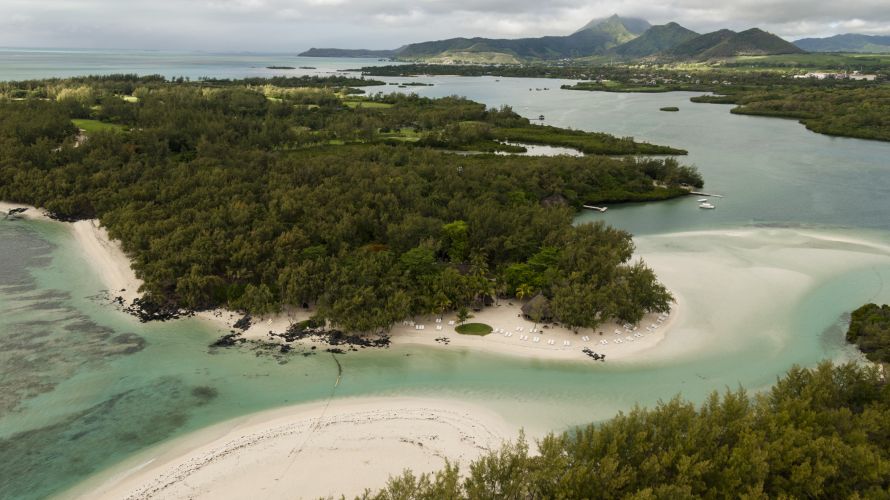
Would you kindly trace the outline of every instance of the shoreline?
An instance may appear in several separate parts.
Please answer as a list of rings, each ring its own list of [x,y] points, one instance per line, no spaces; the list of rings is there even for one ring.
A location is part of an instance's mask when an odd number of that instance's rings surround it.
[[[578,329],[578,333],[561,326],[537,324],[521,317],[519,301],[490,306],[472,315],[471,321],[483,322],[500,331],[484,336],[466,335],[455,333],[456,313],[442,315],[442,323],[437,322],[438,316],[426,316],[393,325],[388,333],[392,345],[417,345],[440,349],[449,347],[475,350],[493,354],[549,360],[593,361],[582,349],[606,355],[606,361],[619,361],[645,354],[663,341],[683,309],[684,298],[673,291],[676,301],[669,315],[661,320],[658,313],[648,314],[634,331],[614,322],[607,322],[595,329]],[[136,276],[119,242],[111,239],[97,219],[63,223],[70,228],[75,241],[112,298],[121,296],[128,305],[141,295],[138,291],[142,283]],[[292,323],[309,319],[312,310],[289,308],[281,313],[254,318],[249,328],[240,333],[241,338],[255,341],[283,343],[278,337],[271,336],[269,332],[284,333]],[[196,312],[195,316],[219,329],[221,336],[237,330],[233,326],[243,315],[225,308]],[[29,207],[22,219],[52,221],[43,211],[32,206],[0,202],[0,211],[15,207]],[[328,348],[333,346],[319,341],[301,340],[296,343]],[[425,329],[417,330],[415,325],[423,325]]]
[[[344,495],[349,498],[359,495],[367,488],[383,488],[390,476],[409,468],[417,474],[442,469],[446,459],[464,466],[487,451],[499,448],[504,441],[517,439],[519,429],[489,409],[457,400],[407,397],[363,397],[322,401],[263,411],[210,426],[145,450],[62,493],[61,498],[120,499],[136,500],[152,498],[248,498],[259,494],[264,498],[314,498]]]
[[[362,487],[380,487],[389,475],[401,473],[403,457],[412,457],[411,468],[418,472],[439,468],[432,459],[471,457],[459,446],[485,437],[498,419],[514,423],[512,411],[494,415],[490,427],[470,418],[493,413],[485,402],[466,403],[427,399],[414,407],[401,396],[370,397],[371,410],[350,406],[366,400],[358,398],[329,399],[252,414],[191,432],[143,451],[91,477],[62,495],[66,498],[128,498],[128,494],[170,483],[159,496],[175,498],[226,497],[247,483],[267,497],[275,498],[296,492],[309,495],[307,488],[342,488],[313,491],[312,496],[347,493],[351,477],[341,477],[344,470],[361,469],[380,456],[396,457],[386,462],[388,469],[376,469],[360,480]],[[699,352],[727,353],[750,344],[750,335],[757,335],[757,341],[783,351],[796,337],[780,334],[794,324],[769,320],[769,311],[794,307],[793,303],[814,289],[815,280],[832,276],[850,266],[834,266],[855,256],[861,268],[890,256],[890,243],[847,234],[796,228],[775,228],[788,244],[776,248],[771,228],[738,228],[717,230],[696,230],[640,237],[638,247],[666,285],[683,293],[668,320],[641,341],[621,345],[628,348],[628,360],[659,363],[668,359],[678,364]],[[518,339],[518,331],[511,337],[450,335],[452,348],[570,362],[591,361],[580,353],[578,342],[565,349]],[[425,331],[400,323],[393,328],[393,344],[446,347],[434,341],[450,326],[446,315],[444,323],[435,323],[435,317],[424,318]],[[309,464],[299,463],[299,470],[314,473],[285,491],[265,489],[282,481],[278,468],[283,463],[303,459],[307,453],[289,454],[297,446],[294,440],[319,446]],[[129,269],[129,262],[114,242],[102,241],[108,235],[93,221],[83,221],[73,231],[94,242],[89,251],[111,254],[109,258]],[[517,306],[501,305],[478,312],[473,319],[510,331],[513,324],[531,323],[516,317]],[[276,331],[309,312],[300,310],[256,321],[245,337],[265,340],[269,329]],[[702,260],[703,243],[714,239],[739,241]],[[219,311],[200,313],[223,327],[242,315]],[[442,423],[456,411],[451,403],[463,405],[469,417],[460,424]],[[743,324],[751,330],[743,336],[720,335],[726,325]],[[594,344],[591,349],[608,354],[607,361],[622,360]],[[102,280],[124,279],[122,273],[107,272]],[[452,436],[433,443],[422,439],[447,433]],[[740,293],[736,291],[779,290],[783,293]],[[541,337],[546,338],[560,334],[551,328]],[[105,261],[87,256],[92,266]],[[413,455],[433,449],[438,455]],[[516,435],[506,431],[503,436],[515,440]],[[316,430],[309,434],[304,428],[314,425]],[[282,419],[269,424],[273,414]],[[694,305],[694,325],[689,322]],[[339,477],[323,476],[340,471]],[[603,327],[605,339],[612,337]]]

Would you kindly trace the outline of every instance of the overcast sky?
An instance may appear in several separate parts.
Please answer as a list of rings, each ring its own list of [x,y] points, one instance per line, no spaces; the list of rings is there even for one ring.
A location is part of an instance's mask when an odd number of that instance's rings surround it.
[[[460,36],[514,37],[569,34],[593,18],[617,14],[640,17],[658,25],[672,20],[701,33],[721,28],[742,29],[757,26],[789,39],[851,32],[890,35],[890,0],[497,0],[56,0],[0,0],[0,46],[16,47],[114,48],[292,52],[314,47],[367,48],[395,48],[406,43]]]

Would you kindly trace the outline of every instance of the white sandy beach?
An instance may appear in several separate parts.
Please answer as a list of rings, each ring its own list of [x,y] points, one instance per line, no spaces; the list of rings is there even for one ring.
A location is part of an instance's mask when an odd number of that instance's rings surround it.
[[[301,405],[254,414],[210,427],[142,453],[67,493],[65,497],[91,499],[243,499],[247,498],[290,499],[346,495],[349,499],[367,489],[383,487],[389,476],[408,468],[417,473],[439,470],[447,458],[465,465],[489,449],[497,449],[504,440],[517,438],[519,430],[488,409],[454,400],[410,398],[356,398]]]
[[[485,323],[500,331],[485,336],[461,335],[454,331],[455,314],[445,315],[438,324],[436,316],[417,318],[409,324],[396,324],[390,331],[393,345],[421,345],[436,348],[463,348],[504,355],[561,360],[590,360],[582,350],[586,348],[606,356],[608,361],[636,358],[661,342],[682,310],[683,297],[679,297],[671,313],[666,319],[660,319],[657,314],[649,315],[633,330],[614,323],[607,323],[596,329],[581,329],[576,333],[566,328],[550,325],[538,325],[521,317],[520,302],[514,301],[512,305],[505,301],[476,313],[470,321]],[[78,245],[112,296],[121,296],[128,304],[139,295],[138,290],[142,283],[136,276],[118,242],[110,239],[106,230],[95,219],[68,224]],[[276,315],[255,318],[250,328],[243,333],[244,338],[257,340],[276,341],[268,332],[283,333],[292,323],[308,319],[312,312],[300,309],[290,309]],[[242,315],[223,309],[199,312],[198,317],[211,322],[227,334]],[[30,206],[23,218],[49,220],[39,209]],[[10,208],[24,205],[0,203],[0,210],[5,211]],[[436,341],[447,337],[448,344]],[[416,325],[424,325],[424,330],[418,330]]]

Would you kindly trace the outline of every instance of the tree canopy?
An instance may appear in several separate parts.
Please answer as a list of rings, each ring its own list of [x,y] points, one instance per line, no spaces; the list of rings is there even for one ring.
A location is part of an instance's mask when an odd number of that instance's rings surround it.
[[[363,495],[364,499],[443,498],[599,498],[604,499],[711,498],[886,498],[890,493],[890,386],[881,382],[875,369],[852,364],[837,366],[824,363],[813,369],[794,367],[770,390],[752,397],[741,389],[712,394],[699,408],[677,397],[652,409],[638,408],[602,423],[590,425],[559,435],[551,435],[538,442],[539,454],[531,454],[524,438],[469,463],[464,476],[457,465],[449,464],[439,472],[417,476],[410,471],[391,479],[385,489]]]
[[[890,305],[867,304],[854,311],[851,315],[851,320],[846,337],[847,341],[856,344],[869,360],[876,362],[890,363]]]
[[[685,194],[680,183],[702,184],[698,172],[671,159],[595,156],[554,158],[451,153],[484,143],[500,145],[493,130],[543,130],[547,136],[564,136],[630,152],[654,147],[608,136],[533,125],[508,108],[492,109],[462,98],[427,99],[401,95],[377,97],[349,106],[350,95],[333,88],[349,81],[299,81],[308,87],[290,87],[279,81],[184,82],[122,77],[6,84],[6,90],[27,88],[25,100],[0,99],[0,198],[44,207],[61,220],[98,218],[128,253],[150,299],[197,309],[224,306],[264,315],[286,305],[316,304],[319,317],[347,330],[376,331],[407,317],[485,303],[486,297],[533,289],[552,298],[556,315],[573,326],[592,326],[610,317],[635,322],[646,312],[667,310],[671,297],[646,265],[629,263],[634,248],[629,234],[600,224],[572,226],[573,212],[584,203],[657,200]],[[85,140],[75,137],[72,118],[89,119],[120,126],[88,132]]]

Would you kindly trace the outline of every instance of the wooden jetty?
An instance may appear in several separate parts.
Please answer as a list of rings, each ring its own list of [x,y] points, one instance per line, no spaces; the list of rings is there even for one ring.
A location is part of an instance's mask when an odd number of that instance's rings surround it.
[[[689,194],[692,195],[705,196],[710,197],[723,198],[723,195],[703,192],[697,191],[689,191]]]
[[[608,207],[601,207],[589,205],[583,205],[583,208],[587,209],[594,210],[601,212],[604,212],[608,210]]]

